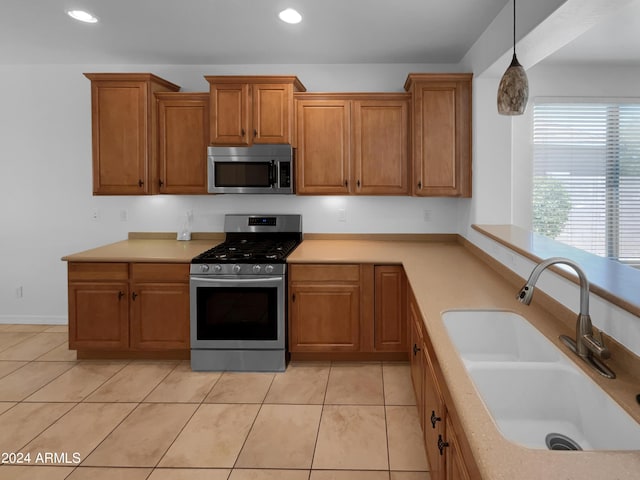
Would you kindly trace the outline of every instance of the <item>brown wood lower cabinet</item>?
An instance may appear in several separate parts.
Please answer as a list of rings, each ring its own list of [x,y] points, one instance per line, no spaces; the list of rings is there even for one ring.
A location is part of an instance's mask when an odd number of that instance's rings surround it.
[[[431,480],[467,480],[480,477],[461,430],[454,420],[455,410],[445,400],[449,395],[428,335],[424,328],[424,323],[414,296],[410,291],[408,297],[409,322],[411,330],[411,343],[410,347],[411,363],[411,371],[423,432],[426,451],[430,466]]]
[[[406,291],[406,279],[402,266],[394,265],[375,265],[374,270],[375,305],[374,318],[374,351],[406,351],[407,347]]]
[[[149,350],[180,349],[189,349],[189,300],[188,265],[174,264],[148,264],[140,263],[131,265],[132,293],[130,325],[131,337],[131,345],[132,349]]]
[[[78,358],[130,356],[144,356],[144,352],[180,358],[189,358],[189,264],[119,263],[96,263],[70,262],[68,266],[69,326],[69,347],[78,350]]]
[[[289,347],[293,359],[406,359],[407,341],[405,289],[406,281],[401,265],[389,266],[345,264],[291,264],[289,268]]]
[[[106,349],[115,349],[128,348],[129,341],[128,326],[128,282],[92,282],[75,282],[69,284],[69,345],[71,349],[91,348]]]
[[[356,265],[291,265],[289,272],[290,285],[289,292],[289,348],[291,352],[357,352],[360,348],[360,267]]]

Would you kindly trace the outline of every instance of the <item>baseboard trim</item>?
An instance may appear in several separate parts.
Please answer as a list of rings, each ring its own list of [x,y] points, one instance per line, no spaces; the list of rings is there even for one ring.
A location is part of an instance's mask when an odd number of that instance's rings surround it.
[[[4,314],[0,316],[0,324],[32,324],[55,325],[68,325],[68,320],[67,316],[62,316],[50,315],[46,316],[42,315],[10,315]]]

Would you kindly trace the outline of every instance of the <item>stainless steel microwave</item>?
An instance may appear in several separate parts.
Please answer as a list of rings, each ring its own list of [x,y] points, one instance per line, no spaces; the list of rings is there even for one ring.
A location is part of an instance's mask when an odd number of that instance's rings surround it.
[[[293,163],[293,148],[287,144],[278,144],[276,145],[256,145],[249,147],[208,147],[208,193],[259,194],[294,194]]]

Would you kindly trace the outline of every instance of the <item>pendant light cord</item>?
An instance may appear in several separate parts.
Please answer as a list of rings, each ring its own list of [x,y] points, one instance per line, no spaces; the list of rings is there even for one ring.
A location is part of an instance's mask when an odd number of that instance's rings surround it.
[[[513,46],[514,56],[516,52],[516,0],[513,0]]]

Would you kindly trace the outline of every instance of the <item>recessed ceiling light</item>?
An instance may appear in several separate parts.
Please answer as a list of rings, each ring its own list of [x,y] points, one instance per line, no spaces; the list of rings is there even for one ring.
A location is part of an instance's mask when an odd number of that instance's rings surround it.
[[[81,10],[70,10],[66,12],[69,16],[79,21],[87,23],[97,23],[98,21],[97,17],[88,12]]]
[[[294,9],[288,8],[279,13],[279,18],[283,21],[287,23],[294,24],[301,23],[302,17],[300,13]]]

